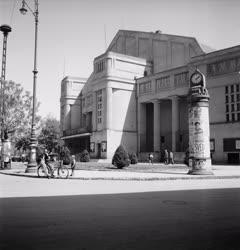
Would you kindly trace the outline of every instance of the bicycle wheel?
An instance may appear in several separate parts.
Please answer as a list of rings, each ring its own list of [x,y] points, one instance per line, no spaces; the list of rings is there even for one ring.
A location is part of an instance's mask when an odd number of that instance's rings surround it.
[[[46,175],[46,173],[43,166],[41,165],[40,165],[37,170],[38,177],[45,177]],[[48,168],[46,168],[47,170],[48,172]]]
[[[69,171],[67,167],[65,166],[61,166],[60,168],[59,166],[58,172],[58,176],[59,174],[60,178],[68,178],[69,174]]]

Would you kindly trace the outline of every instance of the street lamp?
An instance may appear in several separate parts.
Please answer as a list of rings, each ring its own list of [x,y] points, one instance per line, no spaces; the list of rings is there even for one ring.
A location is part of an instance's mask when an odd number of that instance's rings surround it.
[[[39,15],[38,6],[38,0],[34,0],[34,10],[31,9],[25,0],[22,1],[22,6],[19,10],[21,14],[25,15],[29,9],[32,14],[33,14],[35,21],[35,38],[34,59],[33,80],[33,100],[32,121],[31,127],[30,150],[30,157],[26,172],[36,172],[37,168],[36,158],[36,154],[37,140],[35,130],[35,122],[36,102],[36,92],[37,72],[38,74],[37,67],[37,47],[38,27],[38,13]]]
[[[10,26],[5,24],[0,26],[0,31],[2,31],[4,36],[3,43],[2,65],[1,80],[1,101],[0,105],[1,123],[1,152],[1,168],[4,168],[4,151],[5,135],[4,137],[5,131],[5,126],[4,122],[5,116],[5,93],[4,95],[5,89],[5,84],[6,66],[6,62],[7,44],[7,37],[9,32],[11,32],[11,28]]]

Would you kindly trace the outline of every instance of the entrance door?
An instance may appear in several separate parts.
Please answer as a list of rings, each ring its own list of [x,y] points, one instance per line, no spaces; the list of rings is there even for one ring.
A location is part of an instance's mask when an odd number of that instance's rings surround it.
[[[97,158],[101,158],[101,143],[97,143]]]
[[[240,162],[239,157],[239,153],[228,153],[228,163],[231,164],[239,164]]]

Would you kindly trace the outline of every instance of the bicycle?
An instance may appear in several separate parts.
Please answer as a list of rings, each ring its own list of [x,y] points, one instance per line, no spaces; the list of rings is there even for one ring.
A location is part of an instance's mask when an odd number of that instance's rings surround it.
[[[67,179],[69,175],[69,171],[66,165],[63,165],[63,162],[61,160],[57,162],[57,166],[54,164],[50,165],[52,166],[52,168],[48,165],[50,164],[46,164],[43,159],[42,159],[37,170],[38,177],[43,177],[47,176],[49,179],[49,177],[53,177],[53,178],[55,177],[54,173],[56,169],[58,177],[65,179]]]

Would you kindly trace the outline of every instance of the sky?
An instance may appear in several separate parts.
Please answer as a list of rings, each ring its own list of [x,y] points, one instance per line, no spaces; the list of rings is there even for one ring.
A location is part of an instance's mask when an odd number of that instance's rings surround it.
[[[40,103],[39,114],[43,117],[50,115],[58,119],[60,115],[60,88],[63,77],[67,75],[88,78],[93,69],[93,60],[105,51],[119,29],[153,32],[160,29],[163,33],[195,37],[199,41],[217,50],[233,46],[240,45],[240,34],[239,30],[240,24],[240,0],[122,0],[39,0],[39,20],[37,66],[38,73],[36,98]],[[34,44],[34,16],[29,12],[24,16],[20,14],[21,0],[0,0],[0,25],[7,24],[12,27],[12,32],[8,35],[7,54],[6,80],[12,80],[22,85],[24,89],[32,92],[33,80]],[[0,47],[1,57],[0,61],[2,66],[2,53],[3,35],[0,33]],[[29,6],[34,8],[34,0],[26,0]]]

